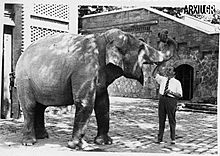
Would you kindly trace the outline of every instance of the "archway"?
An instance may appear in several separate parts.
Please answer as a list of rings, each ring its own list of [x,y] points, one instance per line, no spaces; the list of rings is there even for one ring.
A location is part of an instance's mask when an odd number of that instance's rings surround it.
[[[176,73],[176,79],[178,79],[181,83],[183,91],[183,96],[182,100],[191,100],[193,97],[193,84],[194,74],[194,70],[192,66],[185,64],[181,64],[183,65],[180,65],[175,69]]]

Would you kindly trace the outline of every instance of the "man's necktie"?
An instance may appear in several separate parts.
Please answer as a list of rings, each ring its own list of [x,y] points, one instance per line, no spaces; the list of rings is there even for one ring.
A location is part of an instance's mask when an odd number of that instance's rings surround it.
[[[164,95],[165,95],[167,90],[168,90],[169,82],[170,78],[169,77],[166,83],[164,91]]]

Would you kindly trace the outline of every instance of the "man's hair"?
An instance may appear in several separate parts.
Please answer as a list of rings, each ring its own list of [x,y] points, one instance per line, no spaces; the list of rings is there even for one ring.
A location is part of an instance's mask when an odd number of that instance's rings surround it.
[[[168,67],[165,69],[165,75],[168,76],[175,76],[175,71],[174,67],[170,67],[172,66]]]

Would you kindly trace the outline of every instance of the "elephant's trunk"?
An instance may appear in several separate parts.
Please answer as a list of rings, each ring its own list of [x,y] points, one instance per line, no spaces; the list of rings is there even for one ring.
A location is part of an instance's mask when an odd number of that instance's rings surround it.
[[[177,50],[177,44],[173,39],[169,38],[165,41],[167,42],[160,41],[159,46],[158,45],[159,49],[158,53],[161,53],[163,57],[162,57],[163,59],[162,60],[164,61],[154,62],[157,66],[155,68],[152,73],[152,76],[154,76],[161,65],[166,62],[170,60],[173,56],[177,55],[178,56],[177,52],[176,48]]]
[[[176,42],[173,40],[169,38],[168,38],[167,42],[160,41],[159,46],[158,45],[159,49],[159,50],[156,49],[152,47],[147,44],[145,44],[145,51],[144,60],[145,60],[144,64],[151,64],[155,63],[156,64],[160,64],[169,60],[175,55],[176,51]]]
[[[166,42],[161,41],[159,42],[159,46],[158,46],[160,51],[164,54],[164,61],[168,61],[169,60],[175,55],[177,51],[176,52],[177,46],[176,40],[175,42],[173,39],[169,38],[168,37]]]

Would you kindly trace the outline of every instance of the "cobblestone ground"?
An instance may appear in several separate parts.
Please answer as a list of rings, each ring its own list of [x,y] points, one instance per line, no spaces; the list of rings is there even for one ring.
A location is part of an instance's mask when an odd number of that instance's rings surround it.
[[[128,98],[110,97],[111,106],[110,125],[110,130],[109,134],[113,140],[113,144],[111,145],[98,146],[93,144],[93,140],[96,134],[96,123],[94,114],[92,114],[86,134],[85,139],[91,146],[86,150],[91,151],[116,152],[130,152],[134,153],[138,152],[145,153],[154,153],[185,154],[206,154],[217,155],[218,148],[217,143],[217,115],[213,114],[197,113],[181,111],[177,111],[177,126],[176,131],[177,137],[175,146],[170,144],[169,133],[169,129],[168,120],[166,123],[166,130],[164,136],[165,143],[159,145],[155,143],[158,128],[157,105],[157,101],[146,99],[138,99]],[[46,127],[50,136],[49,139],[38,140],[38,143],[30,147],[24,147],[20,145],[21,133],[23,124],[23,120],[0,120],[0,149],[8,149],[27,150],[27,148],[32,149],[42,149],[51,150],[55,149],[59,151],[74,151],[66,147],[66,143],[71,137],[74,113],[62,113],[59,111],[55,114],[50,111],[46,112]]]

